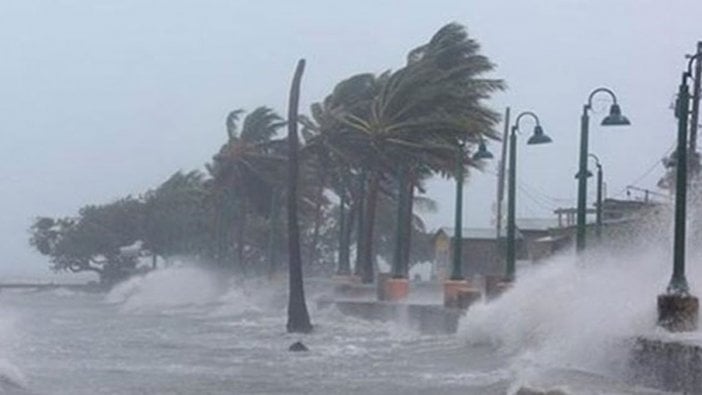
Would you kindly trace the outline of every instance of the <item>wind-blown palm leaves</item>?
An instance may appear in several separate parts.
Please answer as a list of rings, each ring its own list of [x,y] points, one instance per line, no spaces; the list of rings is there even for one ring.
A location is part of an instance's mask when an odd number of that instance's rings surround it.
[[[455,147],[461,143],[474,144],[483,136],[496,138],[495,128],[500,116],[483,103],[491,94],[503,88],[502,81],[480,77],[495,67],[487,58],[479,54],[479,44],[468,36],[464,28],[457,24],[449,24],[439,30],[429,42],[410,52],[406,66],[394,72],[386,72],[379,75],[359,74],[339,83],[324,101],[312,106],[312,115],[319,130],[318,144],[325,146],[327,151],[350,168],[366,170],[369,179],[366,193],[363,250],[363,281],[370,282],[373,278],[371,262],[374,218],[378,192],[384,178],[407,174],[417,175],[428,172],[451,174],[455,168]],[[411,171],[400,172],[399,165],[411,165]],[[469,159],[465,165],[475,165]],[[416,184],[416,177],[409,184]]]
[[[227,116],[226,123],[228,140],[221,148],[208,169],[213,178],[214,201],[217,208],[214,223],[214,227],[219,246],[216,259],[222,261],[234,252],[235,261],[239,269],[246,270],[247,218],[250,212],[268,213],[274,191],[283,178],[282,173],[286,159],[283,152],[284,140],[274,138],[285,122],[271,108],[259,107],[244,117],[240,132],[238,132],[239,120],[244,111],[240,110],[233,111]],[[235,251],[228,250],[232,243],[226,241],[234,239]]]

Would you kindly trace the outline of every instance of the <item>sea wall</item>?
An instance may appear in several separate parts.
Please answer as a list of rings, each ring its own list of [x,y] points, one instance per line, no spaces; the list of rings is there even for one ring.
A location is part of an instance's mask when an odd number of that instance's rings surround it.
[[[403,324],[422,333],[429,334],[451,334],[456,332],[463,310],[444,307],[440,305],[412,304],[371,301],[339,301],[320,299],[317,303],[319,308],[335,307],[344,314],[372,321],[395,321]]]
[[[639,337],[635,343],[630,362],[631,378],[634,384],[670,391],[681,392],[687,394],[702,394],[702,346],[682,340],[675,340]]]

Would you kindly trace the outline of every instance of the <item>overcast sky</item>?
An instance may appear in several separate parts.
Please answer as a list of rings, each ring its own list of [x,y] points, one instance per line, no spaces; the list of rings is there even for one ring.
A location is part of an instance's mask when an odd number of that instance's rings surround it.
[[[71,215],[85,203],[98,203],[151,188],[176,171],[201,168],[225,139],[224,118],[230,109],[270,105],[283,113],[291,75],[297,59],[303,56],[309,62],[303,82],[303,109],[327,94],[336,82],[357,72],[379,72],[403,65],[407,51],[426,41],[447,22],[460,22],[482,45],[482,51],[499,66],[493,76],[505,79],[510,88],[489,103],[499,112],[511,105],[513,113],[528,109],[537,112],[554,145],[527,147],[523,136],[519,148],[519,216],[547,217],[556,206],[573,206],[580,112],[590,90],[603,85],[614,89],[632,127],[608,130],[597,126],[609,103],[604,95],[596,100],[591,132],[591,151],[597,153],[605,165],[609,196],[620,194],[630,184],[653,188],[663,169],[657,164],[674,143],[675,123],[670,107],[685,59],[702,37],[702,0],[456,0],[254,1],[100,0],[66,1],[5,0],[0,3],[0,202],[3,214],[0,224],[0,273],[46,273],[47,260],[29,250],[27,228],[36,215]],[[494,165],[483,175],[474,174],[466,187],[464,224],[470,227],[490,226],[495,184]],[[453,183],[431,182],[429,195],[440,202],[440,212],[428,217],[431,227],[451,225]],[[532,126],[527,119],[523,126],[527,133]]]

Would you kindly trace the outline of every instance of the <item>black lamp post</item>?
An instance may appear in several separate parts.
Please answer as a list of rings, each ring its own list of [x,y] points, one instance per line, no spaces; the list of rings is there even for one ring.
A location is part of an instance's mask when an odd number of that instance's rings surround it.
[[[621,126],[630,125],[630,121],[621,113],[621,109],[617,102],[615,94],[609,88],[597,88],[591,92],[586,103],[583,108],[583,113],[581,117],[581,134],[579,164],[578,174],[586,174],[587,170],[588,150],[589,120],[589,112],[592,108],[592,101],[595,95],[599,93],[606,93],[612,98],[613,102],[610,108],[609,115],[606,116],[601,123],[602,126]],[[578,177],[577,223],[576,242],[576,249],[579,253],[586,247],[586,209],[587,181],[587,177]]]
[[[671,331],[691,331],[697,328],[699,304],[698,299],[694,296],[690,295],[688,283],[685,275],[686,219],[687,172],[688,168],[687,156],[688,152],[687,144],[689,105],[689,89],[687,81],[691,76],[692,62],[700,57],[701,53],[699,53],[689,59],[687,71],[683,73],[676,103],[676,116],[678,120],[677,148],[676,153],[676,182],[674,240],[673,273],[665,294],[658,295],[658,324]]]
[[[397,208],[397,213],[395,239],[395,250],[393,256],[392,273],[392,277],[398,279],[407,277],[407,273],[406,262],[403,262],[402,256],[406,241],[404,236],[403,227],[404,223],[402,219],[407,209],[407,193],[403,193],[408,189],[407,170],[407,166],[403,164],[399,166],[398,177]]]
[[[590,153],[589,156],[594,159],[596,164],[597,170],[597,186],[596,201],[597,199],[596,208],[596,237],[598,242],[601,242],[602,237],[603,217],[603,168],[601,163],[599,159],[596,155]]]
[[[450,280],[455,281],[464,280],[462,265],[462,211],[465,151],[464,144],[460,144],[457,148],[456,159],[456,193],[454,231],[454,235],[452,250],[452,267]],[[473,156],[473,160],[484,160],[493,158],[493,154],[488,151],[485,141],[481,139],[478,150]]]
[[[532,145],[549,143],[553,140],[543,133],[538,116],[532,112],[527,111],[519,114],[516,119],[511,131],[509,143],[509,163],[508,186],[507,238],[506,255],[506,266],[505,281],[511,282],[515,279],[516,265],[516,236],[516,154],[516,142],[520,119],[525,116],[530,116],[535,120],[536,124],[534,128],[533,135],[528,139],[527,144]]]
[[[598,242],[601,241],[602,228],[603,224],[602,216],[603,208],[603,169],[599,159],[596,155],[590,153],[588,156],[596,161],[597,173],[597,177],[596,206],[596,235]],[[590,170],[586,170],[586,177],[589,178],[593,176],[592,172]],[[578,179],[581,173],[577,173],[574,178]]]

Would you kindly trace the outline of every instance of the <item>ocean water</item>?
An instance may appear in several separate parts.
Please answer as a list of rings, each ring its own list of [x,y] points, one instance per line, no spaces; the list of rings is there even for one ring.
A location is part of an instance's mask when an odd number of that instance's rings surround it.
[[[272,286],[264,282],[236,281],[229,283],[197,268],[179,267],[161,270],[127,281],[105,295],[56,290],[43,292],[21,291],[0,293],[0,393],[15,394],[492,394],[514,394],[518,388],[559,389],[568,394],[660,394],[627,381],[626,363],[633,336],[655,332],[655,295],[665,288],[667,267],[664,254],[647,253],[627,261],[591,256],[587,262],[577,262],[566,256],[520,271],[518,284],[498,300],[473,306],[461,320],[459,331],[453,335],[422,335],[396,323],[369,322],[342,315],[333,308],[318,310],[313,300],[328,290],[326,281],[307,281],[308,298],[315,331],[307,336],[285,333],[286,284]],[[299,339],[311,349],[305,353],[289,353],[288,346]]]

